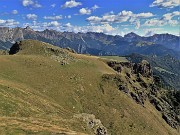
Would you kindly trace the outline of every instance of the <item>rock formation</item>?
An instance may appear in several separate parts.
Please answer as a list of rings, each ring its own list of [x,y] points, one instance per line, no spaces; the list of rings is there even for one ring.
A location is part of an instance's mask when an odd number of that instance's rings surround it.
[[[114,69],[118,74],[114,76],[112,75],[104,75],[102,80],[106,81],[113,80],[117,86],[119,90],[123,92],[133,99],[134,101],[143,106],[146,100],[149,100],[152,105],[159,111],[162,113],[162,118],[172,127],[176,129],[180,128],[180,100],[179,96],[177,96],[180,92],[179,93],[175,91],[168,91],[162,88],[161,81],[159,77],[155,76],[153,76],[153,72],[150,63],[145,60],[143,60],[139,63],[123,62],[111,61],[107,63],[110,67]],[[125,75],[126,80],[122,79]],[[137,87],[137,82],[140,86],[141,87]],[[134,80],[131,82],[132,78]]]

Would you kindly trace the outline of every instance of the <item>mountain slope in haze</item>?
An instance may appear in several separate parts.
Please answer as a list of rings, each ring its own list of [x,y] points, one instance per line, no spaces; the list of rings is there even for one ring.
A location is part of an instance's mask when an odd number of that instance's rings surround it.
[[[106,35],[102,33],[95,33],[91,32],[85,33],[61,32],[58,32],[54,30],[49,30],[47,29],[43,31],[35,31],[30,28],[31,27],[21,28],[2,28],[1,26],[0,31],[0,48],[5,49],[10,47],[14,42],[26,39],[32,39],[50,43],[51,44],[64,48],[70,47],[71,48],[75,50],[76,52],[81,53],[97,55],[128,55],[132,53],[139,53],[143,54],[163,56],[164,55],[169,54],[175,57],[180,58],[180,54],[176,51],[180,51],[179,38],[180,37],[168,34],[157,34],[153,36],[149,37],[142,37],[134,33],[130,33],[124,36],[125,37],[117,36]]]
[[[164,110],[158,111],[151,102],[149,96],[153,89],[149,86],[154,86],[154,81],[150,69],[143,73],[136,68],[132,69],[132,63],[111,60],[104,58],[73,53],[65,49],[58,48],[46,43],[32,40],[26,40],[14,44],[10,51],[10,55],[0,55],[0,121],[0,134],[67,134],[76,134],[80,135],[87,134],[93,134],[104,135],[108,134],[139,135],[144,135],[144,133],[148,135],[178,135],[178,123],[175,118],[170,115],[172,114],[176,116],[176,111],[169,112],[169,102],[166,102],[161,96],[167,97],[162,93],[167,93],[161,88],[153,94],[151,94],[151,99],[159,101],[162,98],[160,102],[154,105],[162,106],[160,107]],[[149,64],[143,61],[143,62],[146,66]]]
[[[167,34],[156,34],[152,36],[146,37],[142,37],[132,32],[128,34],[123,37],[128,41],[143,41],[150,42],[163,45],[168,48],[170,49],[177,50],[175,51],[180,50],[180,44],[179,37],[177,36],[166,33]]]

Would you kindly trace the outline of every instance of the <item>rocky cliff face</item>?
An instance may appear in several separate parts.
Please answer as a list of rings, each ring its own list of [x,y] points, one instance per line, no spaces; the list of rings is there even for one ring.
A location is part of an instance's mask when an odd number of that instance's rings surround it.
[[[172,127],[176,129],[180,128],[180,100],[178,96],[177,96],[180,92],[176,91],[168,91],[160,87],[161,85],[160,86],[161,81],[158,77],[154,77],[153,74],[151,66],[146,60],[143,60],[139,63],[124,62],[120,62],[112,61],[108,62],[108,65],[117,71],[117,75],[104,75],[102,80],[106,81],[113,80],[119,89],[121,91],[128,95],[131,98],[136,102],[141,105],[144,106],[145,102],[148,101],[159,111],[161,112],[162,116],[163,119]]]
[[[139,63],[143,60],[147,60],[151,65],[153,72],[153,74],[160,77],[162,82],[161,84],[165,89],[169,89],[169,87],[175,89],[180,90],[180,61],[169,55],[164,56],[162,57],[150,56],[146,56],[138,54],[133,54],[129,56],[127,56],[127,58],[128,60],[134,63]]]
[[[133,72],[136,74],[140,74],[144,77],[152,77],[152,70],[150,65],[146,60],[142,60],[144,61],[141,61],[141,63],[135,63],[133,66]]]

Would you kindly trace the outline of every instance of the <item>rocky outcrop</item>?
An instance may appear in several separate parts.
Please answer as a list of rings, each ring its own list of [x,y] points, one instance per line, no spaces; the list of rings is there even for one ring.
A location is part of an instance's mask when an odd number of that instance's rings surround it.
[[[144,60],[140,63],[134,63],[134,64],[130,62],[120,62],[112,61],[108,62],[108,65],[118,72],[121,73],[121,72],[123,68],[123,67],[130,68],[134,74],[139,74],[139,72],[142,76],[147,77],[152,77],[152,70],[150,64],[145,60]]]
[[[163,95],[162,95],[159,97],[152,95],[149,96],[149,98],[150,102],[154,105],[156,109],[162,113],[162,118],[172,127],[178,129],[180,126],[179,115],[180,117],[180,103],[176,102],[176,106],[173,102],[174,102],[172,98],[174,97],[169,97],[169,101],[167,101],[167,94]]]
[[[108,135],[107,128],[103,126],[100,120],[95,118],[95,115],[91,114],[81,113],[83,114],[77,114],[73,116],[76,118],[81,119],[88,125],[86,126],[93,130],[95,135]]]
[[[135,74],[139,74],[139,72],[142,76],[147,77],[152,77],[152,70],[150,64],[145,60],[144,60],[140,63],[135,63],[133,66],[133,71]]]
[[[159,111],[162,113],[162,118],[172,127],[176,129],[180,128],[180,92],[178,91],[173,91],[175,90],[168,91],[162,88],[161,81],[159,77],[157,76],[153,76],[153,72],[150,63],[145,60],[143,60],[139,63],[123,62],[111,61],[107,63],[110,67],[114,69],[119,74],[113,75],[103,75],[103,81],[114,81],[118,89],[126,94],[131,98],[137,103],[143,106],[146,100],[149,100],[152,105]],[[137,88],[137,84],[141,86]],[[126,80],[123,79],[125,78]]]
[[[123,81],[120,75],[119,74],[115,75],[110,75],[106,74],[102,76],[103,80],[103,81],[107,82],[105,81],[111,81],[115,82],[115,84],[119,90],[123,92],[133,99],[135,102],[143,106],[144,106],[144,104],[147,99],[148,95],[146,91],[147,90],[141,87],[141,89],[134,86],[132,87],[127,86],[130,85],[127,82]]]
[[[119,73],[121,73],[121,72],[123,69],[123,67],[129,68],[133,68],[132,67],[133,64],[129,62],[120,62],[114,61],[110,61],[106,63],[112,68]]]
[[[22,48],[20,48],[21,44],[21,42],[16,42],[10,49],[9,54],[12,55],[18,53],[16,52],[20,52],[18,51]]]
[[[108,61],[108,65],[119,73],[121,73],[121,72],[123,68],[121,64],[117,62],[113,61],[110,61],[109,63]]]

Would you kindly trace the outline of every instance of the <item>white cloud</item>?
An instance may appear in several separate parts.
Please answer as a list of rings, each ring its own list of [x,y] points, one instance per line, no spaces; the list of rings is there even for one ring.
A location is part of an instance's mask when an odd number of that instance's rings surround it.
[[[139,29],[141,25],[139,20],[138,19],[135,23],[135,28],[138,29]]]
[[[30,0],[22,0],[22,5],[26,7],[30,7],[39,8],[43,6],[41,5],[36,1]]]
[[[1,20],[0,18],[0,24],[2,24],[6,22],[5,20]]]
[[[53,21],[49,23],[47,23],[48,28],[49,27],[56,27],[60,26],[60,23],[56,22],[58,21]]]
[[[71,8],[76,7],[82,5],[82,3],[81,2],[77,2],[74,0],[69,0],[71,1],[66,1],[64,5],[60,6],[63,8]]]
[[[180,5],[180,1],[178,0],[154,0],[154,2],[149,6],[151,7],[155,7],[156,6],[160,8],[172,8],[176,7]]]
[[[18,11],[17,10],[13,10],[12,13],[12,14],[16,15],[14,14],[18,14]]]
[[[71,25],[71,23],[68,23],[64,25],[64,26],[69,28],[74,26]]]
[[[70,15],[68,15],[67,18],[70,19],[73,17]]]
[[[3,27],[13,27],[18,25],[19,23],[20,22],[16,21],[13,19],[1,20],[0,18],[0,26]]]
[[[35,3],[31,0],[23,0],[22,2],[23,6],[26,6],[24,7],[32,5]]]
[[[92,23],[100,23],[102,19],[102,18],[95,16],[91,16],[86,19],[86,20]]]
[[[99,23],[101,24],[116,23],[131,22],[129,23],[134,24],[136,29],[139,29],[141,25],[140,23],[140,19],[144,19],[149,18],[154,16],[153,14],[149,12],[145,13],[142,13],[136,14],[131,11],[128,11],[124,10],[118,13],[119,14],[114,14],[114,12],[107,13],[105,14],[101,17],[95,16],[91,16],[86,19],[86,20],[92,24],[99,24]]]
[[[117,35],[121,32],[118,31],[118,28],[115,27],[115,28],[108,24],[97,25],[85,26],[74,26],[69,23],[68,23],[64,25],[64,29],[63,29],[64,31],[75,32],[75,33],[79,32],[83,33],[92,32],[103,33],[113,35]]]
[[[28,14],[27,13],[26,18],[32,20],[36,20],[38,16],[35,14]]]
[[[88,8],[81,8],[79,11],[80,14],[83,15],[89,15],[94,11],[99,8],[101,8],[97,5],[92,6],[94,7]]]
[[[180,11],[175,11],[171,13],[164,14],[162,19],[169,20],[170,20],[174,17],[176,16],[180,16]]]
[[[23,24],[23,27],[29,26],[35,30],[37,30],[41,31],[47,29],[51,29],[59,31],[65,31],[78,33],[79,32],[83,33],[90,32],[95,32],[109,34],[114,35],[118,35],[120,33],[117,27],[114,27],[109,24],[96,25],[84,26],[80,26],[72,25],[71,23],[61,24],[58,22],[57,21],[47,22],[40,23],[40,22],[33,21],[33,23],[27,23]]]
[[[131,19],[131,23],[132,22],[138,19],[144,18],[148,18],[154,16],[153,14],[149,12],[147,13],[134,14],[133,12],[124,10],[116,15],[112,12],[104,15],[101,17],[96,16],[92,16],[88,18],[87,17],[87,21],[94,23],[103,23],[101,22],[105,23],[103,22],[112,23],[120,23],[125,22]]]
[[[55,21],[47,22],[40,23],[40,22],[33,21],[33,23],[25,23],[24,22],[23,27],[30,26],[32,29],[41,31],[47,29],[49,29],[60,30],[60,26],[61,26],[59,22]]]
[[[145,33],[146,38],[147,37],[152,36],[155,34],[162,33],[162,31],[165,31],[161,28],[151,28],[149,29],[144,29]]]
[[[164,20],[160,20],[156,18],[148,20],[144,23],[144,26],[163,26],[167,24]]]
[[[83,15],[90,15],[91,14],[91,10],[87,8],[81,8],[79,11],[80,14]]]
[[[156,33],[154,32],[156,31],[150,30],[146,32],[145,35],[147,37],[152,36]]]
[[[129,21],[130,23],[135,25],[135,29],[139,29],[141,26],[141,22],[140,21],[141,19],[150,18],[154,16],[152,13],[148,12],[147,13],[143,13],[135,14],[132,15]]]
[[[52,4],[51,6],[52,8],[56,7],[56,4]]]
[[[94,5],[92,8],[92,10],[97,10],[95,9],[101,8],[97,5]]]
[[[135,15],[135,17],[140,18],[147,18],[155,16],[151,13],[149,12],[145,13],[140,13]]]
[[[114,11],[111,11],[108,13],[113,14],[114,14]]]
[[[176,20],[170,20],[168,21],[169,25],[174,26],[178,25],[180,23]]]
[[[57,15],[59,16],[44,16],[44,19],[49,20],[58,20],[62,19],[62,15]]]
[[[111,26],[112,25],[106,24],[102,24],[104,25],[93,26],[89,26],[89,31],[96,32],[108,33],[113,31],[114,30],[116,29]]]
[[[147,26],[163,26],[168,24],[172,26],[178,25],[178,21],[177,20],[173,20],[174,17],[178,17],[180,14],[180,12],[178,11],[173,11],[175,12],[165,14],[161,17],[163,18],[157,18],[151,19],[146,21],[144,25]]]
[[[64,16],[64,18],[71,19],[73,17],[70,15],[66,16]]]
[[[103,31],[104,33],[108,33],[115,30],[116,29],[111,26],[112,25],[107,24],[102,25],[103,27]],[[102,28],[102,27],[101,26],[101,28]]]
[[[116,16],[114,15],[104,15],[101,20],[101,22],[114,22],[116,18]]]
[[[122,16],[132,16],[133,14],[133,12],[132,11],[128,11],[124,10],[117,15]]]
[[[104,16],[113,15],[114,15],[114,11],[112,11],[105,13]]]

